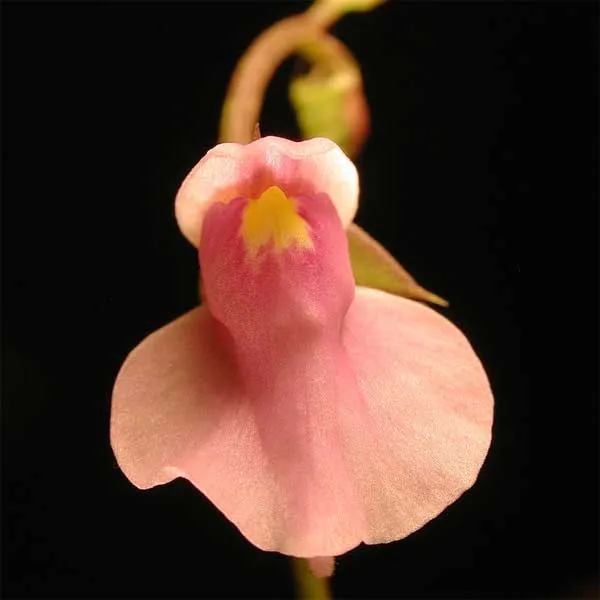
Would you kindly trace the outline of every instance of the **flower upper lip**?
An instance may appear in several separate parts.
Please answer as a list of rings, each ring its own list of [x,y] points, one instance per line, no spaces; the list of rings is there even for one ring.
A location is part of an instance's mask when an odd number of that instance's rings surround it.
[[[253,197],[258,196],[272,185],[278,185],[291,195],[299,191],[322,192],[328,194],[337,209],[345,226],[351,223],[357,210],[359,189],[357,169],[339,147],[331,141],[324,138],[316,138],[299,142],[268,136],[245,145],[228,143],[218,145],[208,152],[183,182],[177,194],[175,205],[176,218],[180,228],[185,237],[196,246],[199,244],[204,216],[210,205],[217,201],[230,200],[245,193]],[[252,189],[251,181],[260,172],[265,179],[257,188]],[[287,189],[290,185],[297,188],[300,183],[300,189]]]

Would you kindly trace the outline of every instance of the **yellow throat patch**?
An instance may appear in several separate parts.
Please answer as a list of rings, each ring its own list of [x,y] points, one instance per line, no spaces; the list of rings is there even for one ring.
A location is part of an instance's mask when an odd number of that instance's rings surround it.
[[[302,249],[310,250],[314,248],[308,224],[297,212],[297,202],[285,194],[282,189],[276,186],[271,186],[256,199],[250,199],[243,212],[240,233],[251,256],[255,256],[261,248],[272,240],[274,249],[278,253],[294,245]]]

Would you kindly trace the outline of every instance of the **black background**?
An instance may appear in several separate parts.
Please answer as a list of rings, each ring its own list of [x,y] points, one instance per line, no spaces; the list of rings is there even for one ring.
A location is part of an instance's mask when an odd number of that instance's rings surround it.
[[[233,66],[256,34],[278,19],[302,10],[307,3],[3,4],[3,588],[5,597],[285,597],[294,593],[287,558],[254,550],[212,505],[183,480],[141,493],[120,473],[107,442],[111,387],[123,358],[144,336],[196,304],[197,263],[194,250],[179,233],[173,215],[173,198],[185,174],[216,141],[220,107]],[[468,494],[419,532],[398,543],[357,549],[340,559],[332,586],[337,597],[596,597],[598,552],[597,225],[597,3],[553,2],[420,3],[393,1],[371,13],[348,16],[333,29],[361,61],[372,114],[372,135],[358,160],[363,198],[357,221],[381,241],[422,284],[452,301],[445,314],[464,330],[487,368],[496,398],[495,441],[477,484]],[[298,136],[285,91],[295,64],[289,60],[273,80],[261,122],[263,134]]]

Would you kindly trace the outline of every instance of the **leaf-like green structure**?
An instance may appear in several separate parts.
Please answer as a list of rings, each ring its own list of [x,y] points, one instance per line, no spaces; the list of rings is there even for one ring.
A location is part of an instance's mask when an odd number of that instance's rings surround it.
[[[442,306],[448,306],[448,301],[421,287],[415,280],[394,258],[387,250],[360,227],[353,223],[347,229],[347,234],[351,263],[356,284],[362,286],[383,290],[397,295]]]
[[[349,95],[353,93],[352,87],[354,82],[342,73],[336,74],[322,75],[318,77],[309,75],[296,77],[291,82],[289,92],[291,102],[295,110],[298,122],[303,138],[325,137],[331,139],[349,155],[353,155],[352,125],[347,114],[346,105]]]

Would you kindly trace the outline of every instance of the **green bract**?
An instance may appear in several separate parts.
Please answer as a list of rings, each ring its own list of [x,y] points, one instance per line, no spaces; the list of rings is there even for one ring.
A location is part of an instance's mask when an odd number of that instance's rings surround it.
[[[351,264],[356,284],[363,286],[381,290],[401,296],[442,306],[448,306],[448,301],[428,291],[419,285],[411,275],[395,260],[391,254],[365,231],[353,223],[347,229],[347,234]]]

